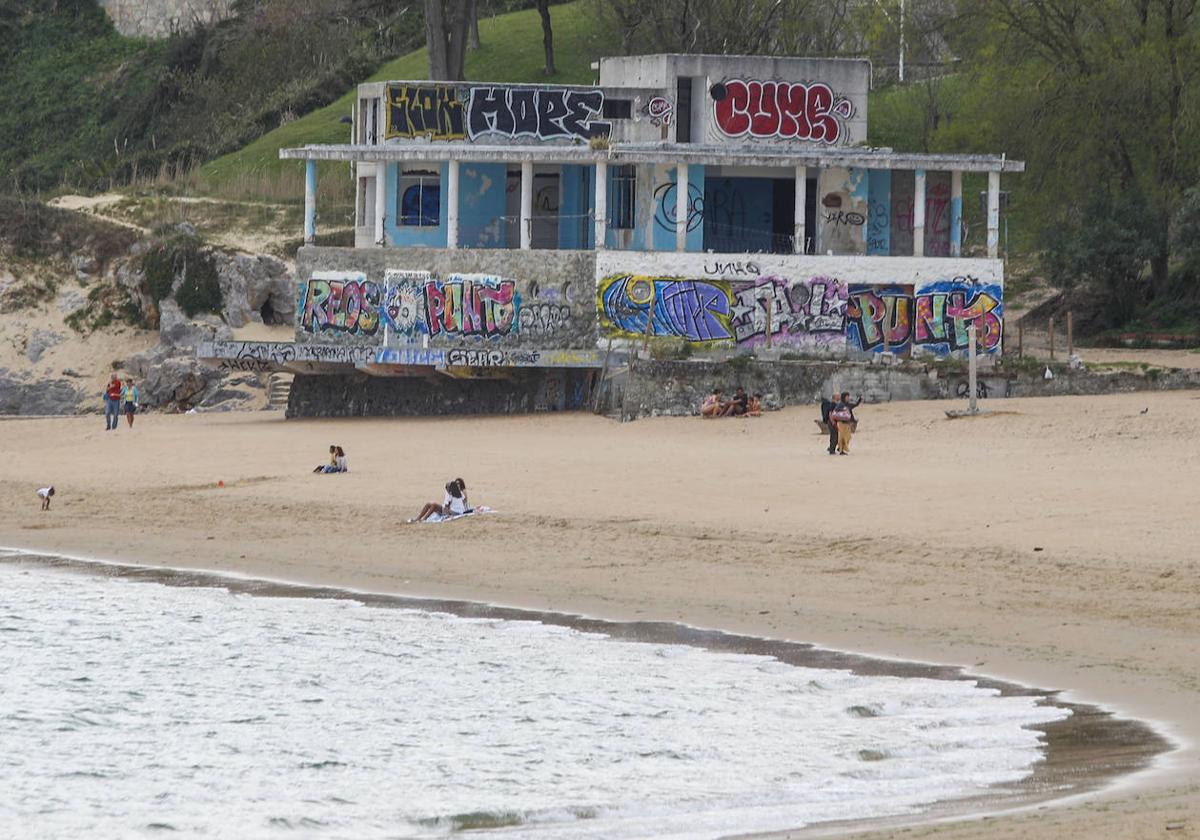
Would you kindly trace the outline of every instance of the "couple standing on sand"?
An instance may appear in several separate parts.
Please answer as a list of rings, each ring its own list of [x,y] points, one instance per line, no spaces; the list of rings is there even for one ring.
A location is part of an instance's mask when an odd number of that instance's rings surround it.
[[[843,392],[839,395],[835,394],[828,400],[823,398],[821,403],[822,413],[822,421],[829,427],[829,437],[828,454],[833,454],[848,455],[849,446],[857,421],[853,410],[862,403],[863,398],[861,393],[856,401],[850,402],[849,392]]]

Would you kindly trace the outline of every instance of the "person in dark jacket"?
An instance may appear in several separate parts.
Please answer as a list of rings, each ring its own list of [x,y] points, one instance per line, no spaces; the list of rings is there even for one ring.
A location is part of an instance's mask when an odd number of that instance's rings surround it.
[[[828,454],[834,455],[837,447],[837,432],[836,425],[831,421],[830,416],[838,402],[839,397],[835,392],[830,399],[821,398],[821,421],[827,426],[829,431],[828,438]]]

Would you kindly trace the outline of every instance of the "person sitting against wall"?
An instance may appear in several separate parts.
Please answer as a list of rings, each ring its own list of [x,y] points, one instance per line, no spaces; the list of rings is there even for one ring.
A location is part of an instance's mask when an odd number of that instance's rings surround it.
[[[759,393],[754,393],[751,397],[748,403],[746,416],[758,417],[762,415],[762,395]]]
[[[411,521],[426,521],[435,515],[444,518],[462,515],[466,512],[466,505],[464,493],[465,483],[460,487],[458,479],[445,484],[444,502],[440,504],[433,502],[426,503],[416,519]]]
[[[724,405],[723,396],[723,391],[719,388],[714,388],[712,392],[703,401],[700,408],[700,413],[703,418],[714,418],[720,416]]]
[[[737,386],[735,393],[734,398],[724,405],[721,416],[743,416],[747,414],[749,403],[749,397],[742,386]]]

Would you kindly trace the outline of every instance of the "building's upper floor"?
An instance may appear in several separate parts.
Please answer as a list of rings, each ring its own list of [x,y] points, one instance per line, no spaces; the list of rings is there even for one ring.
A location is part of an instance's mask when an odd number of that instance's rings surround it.
[[[508,248],[905,256],[961,256],[964,252],[963,173],[987,173],[986,226],[974,240],[995,257],[999,238],[999,174],[1023,170],[1023,163],[992,155],[908,154],[866,147],[870,63],[864,60],[662,54],[601,59],[597,85],[583,86],[395,81],[364,84],[358,88],[351,143],[283,150],[280,155],[310,162],[306,239],[315,237],[315,160],[350,160],[356,168],[356,243],[357,247]]]

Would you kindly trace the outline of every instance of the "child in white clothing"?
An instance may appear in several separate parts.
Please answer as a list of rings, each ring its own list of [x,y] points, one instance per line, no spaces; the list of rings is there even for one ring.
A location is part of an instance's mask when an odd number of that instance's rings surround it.
[[[47,511],[50,509],[50,500],[55,494],[55,489],[52,485],[38,489],[36,492],[41,501],[41,511]]]

